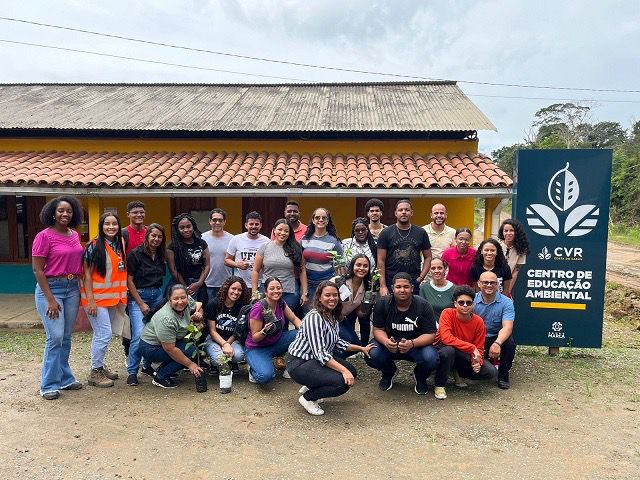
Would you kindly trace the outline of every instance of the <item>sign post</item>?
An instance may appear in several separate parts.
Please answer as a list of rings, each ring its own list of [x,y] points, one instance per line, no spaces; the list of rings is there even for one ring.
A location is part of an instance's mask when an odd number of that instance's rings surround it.
[[[529,241],[530,253],[519,273],[513,294],[516,309],[515,338],[518,344],[558,347],[602,347],[602,336],[612,154],[612,150],[519,150],[516,159],[514,206],[515,217],[523,224]]]

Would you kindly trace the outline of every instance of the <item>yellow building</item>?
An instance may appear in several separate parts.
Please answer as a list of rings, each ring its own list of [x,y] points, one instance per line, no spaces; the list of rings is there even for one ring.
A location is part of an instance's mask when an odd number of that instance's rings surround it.
[[[428,224],[431,205],[444,202],[449,211],[448,225],[474,227],[474,199],[486,198],[485,232],[491,232],[494,209],[511,196],[512,180],[478,150],[477,130],[496,129],[453,82],[412,82],[398,83],[257,85],[190,85],[178,84],[124,85],[70,84],[0,85],[0,278],[14,280],[0,283],[0,291],[32,291],[34,282],[28,263],[32,239],[39,229],[38,212],[47,199],[63,193],[79,195],[88,213],[84,241],[96,234],[98,216],[106,209],[115,209],[126,224],[126,204],[133,199],[145,201],[148,223],[154,221],[168,226],[173,215],[188,211],[203,220],[214,206],[227,210],[227,231],[241,233],[244,215],[253,209],[263,214],[264,234],[282,214],[287,199],[300,202],[302,222],[307,223],[314,208],[321,206],[330,209],[340,236],[350,236],[351,219],[364,214],[363,206],[368,198],[380,198],[385,204],[383,223],[393,223],[393,207],[398,198],[411,198],[414,208],[413,224]]]

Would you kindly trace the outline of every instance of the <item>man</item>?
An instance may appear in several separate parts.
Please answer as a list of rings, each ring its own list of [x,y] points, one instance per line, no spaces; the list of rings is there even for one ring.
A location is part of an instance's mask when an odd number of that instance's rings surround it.
[[[382,201],[376,198],[374,198],[367,201],[364,207],[366,216],[369,220],[369,229],[376,243],[381,232],[386,226],[380,222],[383,213],[384,205]]]
[[[455,245],[455,229],[446,225],[447,213],[446,207],[442,204],[435,204],[431,210],[431,223],[426,225],[423,227],[429,238],[433,257],[440,257],[443,251],[448,248]]]
[[[294,201],[288,201],[285,206],[284,214],[284,218],[292,225],[296,241],[300,242],[308,226],[300,222],[299,217],[300,213],[299,210],[299,206],[298,202]],[[271,240],[275,240],[275,234],[272,229],[271,236]]]
[[[214,299],[223,283],[231,274],[231,269],[225,265],[225,257],[228,246],[233,236],[224,230],[226,222],[226,212],[219,208],[214,208],[210,214],[209,223],[212,229],[202,234],[202,238],[207,242],[210,259],[210,269],[205,281],[209,300]]]
[[[396,224],[385,228],[380,235],[378,241],[377,266],[380,276],[380,296],[386,296],[391,289],[391,280],[397,273],[402,272],[408,273],[412,279],[414,290],[417,292],[421,283],[429,272],[431,260],[431,247],[428,236],[423,228],[411,224],[412,213],[412,207],[409,199],[402,199],[397,202],[395,210]],[[422,270],[420,267],[422,259]]]
[[[147,227],[144,225],[146,212],[144,203],[140,201],[132,201],[127,204],[127,216],[129,219],[129,225],[122,228],[122,236],[125,242],[125,255],[138,246],[144,243]]]
[[[395,360],[405,360],[415,362],[414,373],[415,384],[414,391],[423,396],[428,390],[426,381],[431,372],[437,368],[439,360],[437,352],[433,345],[437,330],[434,311],[427,301],[413,293],[412,278],[406,273],[400,272],[393,277],[393,294],[379,299],[376,303],[373,316],[374,347],[370,352],[370,357],[365,359],[368,365],[381,371],[380,390],[386,391],[392,388],[394,379],[398,372]]]
[[[246,214],[245,228],[247,232],[234,236],[229,243],[225,255],[224,264],[237,270],[236,274],[242,278],[251,291],[251,276],[255,257],[258,250],[263,244],[269,243],[270,239],[259,233],[262,227],[261,216],[258,212],[253,211]]]
[[[510,389],[509,374],[515,355],[516,345],[512,335],[515,312],[512,300],[497,291],[498,285],[497,276],[492,272],[488,271],[481,274],[478,283],[480,291],[475,294],[473,311],[483,319],[486,329],[485,352],[485,358],[489,358],[494,363],[499,361],[498,374],[498,386],[502,389]]]

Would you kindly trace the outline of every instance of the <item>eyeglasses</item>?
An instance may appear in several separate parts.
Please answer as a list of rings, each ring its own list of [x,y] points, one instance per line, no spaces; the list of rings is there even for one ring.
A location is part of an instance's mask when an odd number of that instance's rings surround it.
[[[314,219],[317,220],[326,220],[329,218],[326,216],[315,216]]]
[[[366,228],[357,228],[359,229],[354,229],[354,232],[357,233],[365,233],[369,230]]]
[[[492,286],[497,284],[497,282],[493,281],[480,281],[479,283],[485,286]]]
[[[210,221],[213,223],[220,223],[224,222],[224,219],[218,218],[212,218]]]
[[[471,300],[458,300],[456,301],[457,305],[458,305],[462,307],[467,306],[471,306],[473,305],[473,301]]]

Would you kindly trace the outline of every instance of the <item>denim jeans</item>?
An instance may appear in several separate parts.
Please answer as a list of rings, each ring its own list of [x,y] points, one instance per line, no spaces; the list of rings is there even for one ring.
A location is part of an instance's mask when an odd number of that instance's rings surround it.
[[[221,287],[211,287],[207,286],[206,289],[207,291],[208,301],[210,301],[215,298],[216,298],[219,291]]]
[[[328,398],[340,396],[347,392],[350,388],[345,382],[342,374],[322,364],[317,359],[305,360],[289,355],[287,362],[287,368],[293,380],[310,389],[303,395],[306,400],[315,401],[322,398]],[[357,376],[356,368],[344,359],[334,358],[336,361],[349,370],[355,379]]]
[[[439,364],[439,358],[437,350],[431,345],[413,348],[404,354],[400,353],[392,353],[384,346],[374,339],[373,342],[375,346],[370,352],[370,357],[365,357],[365,361],[369,366],[378,370],[385,376],[390,376],[394,374],[397,369],[395,364],[395,360],[405,360],[417,363],[413,371],[418,379],[425,380],[432,371],[436,370]]]
[[[371,327],[370,315],[363,318],[358,317],[355,311],[347,315],[340,323],[340,337],[353,344],[364,346],[366,346],[369,342]],[[360,338],[355,330],[356,321],[358,321],[360,325]]]
[[[498,375],[498,380],[509,380],[509,372],[512,366],[515,357],[516,349],[516,344],[512,335],[508,339],[504,341],[502,346],[499,360]],[[489,351],[490,348],[497,338],[497,334],[496,336],[487,336],[485,340],[485,359],[488,359]]]
[[[91,368],[96,369],[104,366],[104,360],[106,356],[107,350],[112,337],[112,332],[111,319],[116,313],[117,309],[117,305],[109,307],[97,307],[96,316],[91,316],[87,311],[87,316],[93,329],[93,333],[91,347]],[[88,307],[84,307],[86,312]]]
[[[456,370],[461,377],[473,380],[493,380],[497,375],[497,369],[487,360],[485,360],[479,372],[474,372],[471,365],[471,359],[470,354],[458,350],[451,346],[441,344],[436,347],[438,351],[440,361],[435,376],[435,386],[440,387],[445,387],[448,379],[449,371]]]
[[[275,378],[275,369],[273,365],[272,358],[278,356],[284,355],[287,351],[289,346],[296,337],[297,330],[289,330],[283,332],[281,336],[275,344],[263,347],[247,349],[245,351],[246,360],[249,365],[251,374],[258,384],[266,384]]]
[[[300,295],[297,293],[283,293],[282,297],[283,301],[287,304],[294,313],[299,305],[300,299]],[[285,324],[283,329],[288,331],[290,322],[287,317],[285,320]]]
[[[127,361],[127,368],[128,374],[137,374],[141,360],[141,355],[139,349],[139,343],[140,335],[144,327],[143,318],[143,314],[138,304],[129,295],[128,304],[128,313],[131,324],[131,339],[129,349],[129,353]],[[142,288],[136,290],[143,301],[151,309],[157,306],[163,298],[161,288]]]
[[[152,345],[140,340],[139,345],[143,357],[151,362],[157,362],[161,364],[155,375],[160,379],[167,379],[169,376],[178,372],[185,367],[185,366],[173,360],[166,352],[161,345]],[[191,345],[188,349],[186,346],[187,342],[184,340],[178,340],[174,345],[184,353],[187,358],[191,359],[192,355],[195,350],[195,346]]]
[[[36,285],[35,296],[36,309],[42,321],[46,336],[43,358],[40,394],[55,392],[62,388],[73,384],[76,380],[69,365],[69,358],[71,347],[71,338],[79,307],[80,299],[79,283],[77,279],[72,280],[56,278],[48,279],[48,286],[53,296],[60,307],[59,316],[53,320],[47,316],[48,302],[40,287]]]
[[[222,347],[213,340],[209,334],[206,339],[206,343],[205,348],[208,355],[212,363],[212,364],[220,365],[219,359],[223,352]],[[245,361],[245,353],[243,347],[239,341],[234,341],[231,345],[233,351],[233,355],[231,361],[237,363]]]

